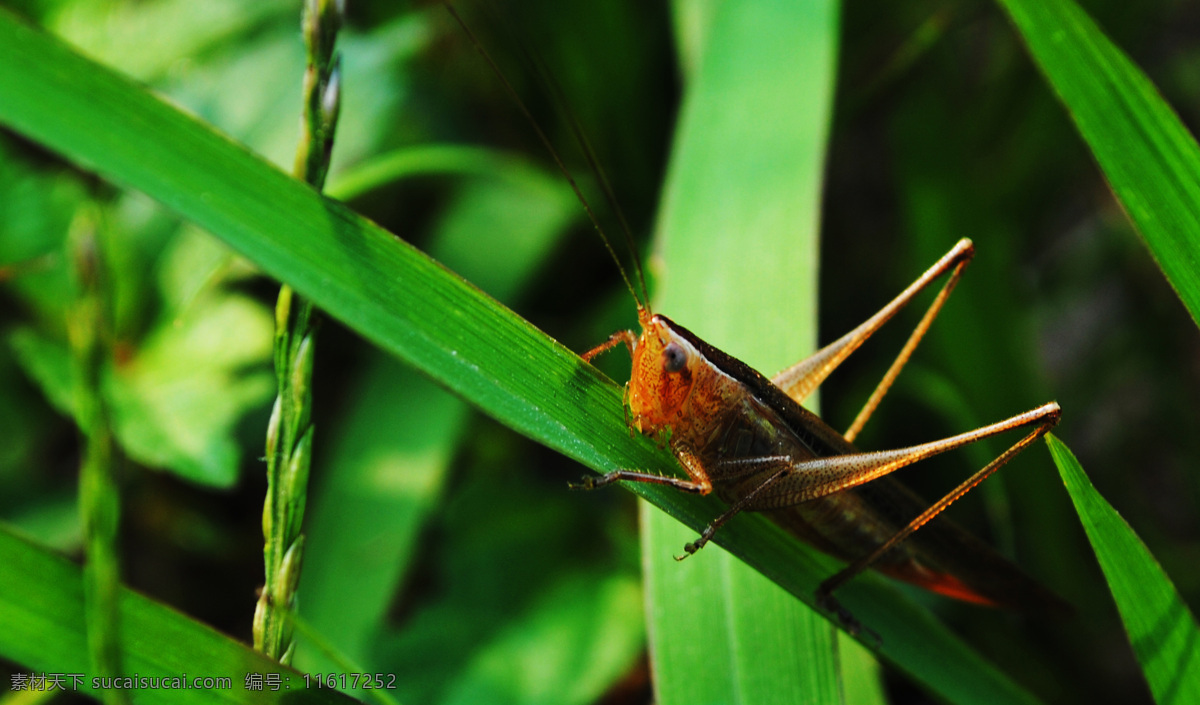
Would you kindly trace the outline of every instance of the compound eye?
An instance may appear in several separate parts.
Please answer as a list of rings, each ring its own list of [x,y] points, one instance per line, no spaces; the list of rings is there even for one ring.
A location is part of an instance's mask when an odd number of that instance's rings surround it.
[[[675,343],[671,343],[666,346],[662,352],[664,369],[670,373],[676,373],[682,370],[686,364],[687,356],[685,352],[681,346]]]

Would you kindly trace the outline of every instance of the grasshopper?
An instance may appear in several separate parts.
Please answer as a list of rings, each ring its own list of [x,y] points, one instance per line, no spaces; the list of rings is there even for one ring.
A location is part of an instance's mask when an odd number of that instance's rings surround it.
[[[681,560],[706,545],[724,523],[742,511],[761,511],[805,542],[850,564],[820,584],[816,601],[854,634],[863,628],[835,599],[832,592],[868,568],[947,596],[974,603],[1036,611],[1063,611],[1066,604],[978,539],[939,514],[1055,426],[1062,412],[1054,401],[1009,419],[952,437],[898,450],[861,452],[852,443],[919,344],[975,253],[973,243],[965,238],[880,311],[841,338],[770,379],[708,343],[664,315],[651,312],[645,281],[628,228],[620,218],[641,292],[640,297],[586,197],[530,111],[452,5],[443,1],[529,122],[586,211],[636,303],[641,333],[623,330],[581,356],[587,361],[624,343],[632,356],[632,372],[623,397],[630,428],[666,442],[688,479],[625,469],[585,478],[571,487],[591,490],[621,481],[655,483],[702,495],[714,492],[729,505],[677,558]],[[925,289],[948,273],[947,280],[849,429],[841,434],[800,404],[859,346]],[[931,506],[889,474],[918,461],[1004,432],[1031,427],[1027,435]],[[596,160],[576,124],[572,126],[589,162],[599,175]],[[619,214],[613,195],[601,175],[605,195]]]
[[[937,316],[974,254],[973,242],[964,238],[889,304],[844,336],[770,379],[638,301],[640,335],[625,329],[583,355],[586,361],[623,343],[634,360],[624,396],[631,428],[666,442],[688,479],[625,469],[588,477],[572,487],[590,490],[620,481],[656,483],[703,495],[715,492],[730,507],[707,526],[698,539],[686,545],[681,560],[704,546],[724,523],[741,511],[759,511],[814,547],[850,563],[821,584],[817,593],[818,604],[836,615],[851,633],[862,627],[833,597],[834,590],[868,568],[947,596],[980,604],[1034,610],[1062,609],[1061,601],[979,540],[939,514],[1024,449],[1050,431],[1060,418],[1061,408],[1054,401],[1002,421],[948,438],[896,450],[862,452],[852,444]],[[923,290],[948,273],[945,284],[848,430],[841,434],[800,404],[848,356]],[[918,461],[1011,430],[1029,428],[1033,430],[937,502],[929,505],[889,474]]]

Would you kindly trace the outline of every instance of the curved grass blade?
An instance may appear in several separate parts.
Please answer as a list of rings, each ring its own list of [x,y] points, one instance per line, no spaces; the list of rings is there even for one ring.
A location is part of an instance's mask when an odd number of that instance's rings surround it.
[[[1130,526],[1094,488],[1071,451],[1055,436],[1047,435],[1047,444],[1074,503],[1118,608],[1130,642],[1157,703],[1162,705],[1200,702],[1200,627],[1168,576]]]
[[[1070,0],[1000,0],[1022,35],[1034,59],[1066,107],[1117,198],[1155,260],[1193,318],[1200,326],[1200,146],[1146,76],[1105,36],[1086,13]]]
[[[326,199],[143,90],[0,12],[0,123],[117,183],[141,190],[221,238],[272,275],[286,281],[321,308],[515,430],[599,471],[634,467],[669,473],[675,461],[646,438],[630,438],[623,419],[620,389],[581,359],[452,273],[342,205]],[[1030,697],[928,615],[876,579],[857,580],[840,594],[843,604],[883,637],[882,655],[947,700],[966,701],[983,691],[995,702],[1031,702]],[[801,600],[810,601],[819,581],[833,572],[835,563],[804,547],[760,516],[745,516],[721,531],[717,542]],[[719,502],[652,487],[639,488],[635,491],[697,531],[721,511]]]
[[[122,658],[126,674],[147,679],[183,679],[175,685],[137,681],[130,683],[136,702],[151,705],[158,703],[353,703],[352,699],[331,689],[305,687],[305,677],[239,643],[152,600],[125,588],[119,594]],[[81,569],[66,559],[15,536],[5,526],[0,530],[0,624],[0,653],[29,670],[49,674],[64,674],[63,688],[97,696],[104,694],[93,683],[86,640]],[[278,674],[280,689],[248,687],[248,676],[261,683],[275,677],[268,674]],[[229,678],[228,687],[218,684],[197,688],[194,678]],[[69,674],[81,674],[77,683]]]
[[[484,147],[452,144],[427,144],[401,148],[375,156],[330,177],[325,193],[340,200],[351,200],[383,185],[418,176],[443,175],[498,177],[532,191],[558,185],[557,179],[552,179],[518,154],[508,154]]]

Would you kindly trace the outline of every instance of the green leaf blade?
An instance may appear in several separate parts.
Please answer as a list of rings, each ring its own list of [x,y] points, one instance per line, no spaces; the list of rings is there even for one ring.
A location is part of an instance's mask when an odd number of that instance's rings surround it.
[[[1055,462],[1070,494],[1117,605],[1129,639],[1156,701],[1161,705],[1200,702],[1200,627],[1168,576],[1134,531],[1116,511],[1094,488],[1070,449],[1054,435],[1048,435],[1047,442]]]
[[[132,683],[136,703],[267,703],[271,702],[352,703],[351,699],[329,688],[307,688],[302,675],[213,630],[131,590],[122,589],[120,597],[121,643],[125,672],[140,678],[185,679],[186,685],[151,687],[149,681]],[[0,528],[0,593],[0,653],[26,667],[39,672],[83,675],[76,688],[70,677],[64,682],[65,689],[100,695],[93,683],[86,641],[81,570],[64,558],[17,537],[5,527]],[[255,690],[247,687],[247,675],[260,681],[268,674],[277,674],[287,688]],[[230,678],[230,687],[202,688],[192,686],[194,677]]]
[[[788,3],[755,2],[716,8],[701,19],[702,7],[677,5],[678,27],[707,26],[702,42],[691,42],[694,61],[677,132],[658,225],[665,285],[657,307],[721,348],[769,372],[785,366],[815,347],[819,201],[826,138],[830,119],[837,38],[838,3],[829,1],[806,8]],[[835,631],[823,618],[738,559],[714,545],[679,563],[671,558],[696,537],[693,530],[642,505],[642,544],[656,698],[663,703],[739,702],[748,703],[837,703],[839,696]]]
[[[1087,14],[1070,0],[1001,0],[1026,42],[1034,60],[1064,104],[1095,157],[1107,181],[1153,257],[1195,321],[1200,326],[1200,146],[1146,76],[1104,35]]]

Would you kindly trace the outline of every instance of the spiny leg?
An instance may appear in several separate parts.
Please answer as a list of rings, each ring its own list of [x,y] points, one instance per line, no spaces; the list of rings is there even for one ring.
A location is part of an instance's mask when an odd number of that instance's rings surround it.
[[[620,343],[624,343],[627,347],[632,355],[636,344],[636,337],[632,330],[621,330],[614,333],[603,343],[581,354],[582,359],[586,362],[589,362],[597,356],[615,347]]]
[[[1045,423],[1052,418],[1056,420],[1060,412],[1058,405],[1052,402],[1035,409],[993,424],[947,438],[904,448],[821,457],[793,463],[793,472],[778,481],[761,496],[757,508],[769,508],[782,507],[826,496],[867,483],[925,459],[965,446],[980,440],[1012,430]]]
[[[612,484],[619,481],[640,482],[644,483],[666,485],[682,491],[704,495],[710,493],[712,488],[711,483],[705,482],[695,482],[674,477],[626,470],[616,470],[600,476],[586,476],[578,483],[569,483],[568,488],[579,490],[592,490]]]
[[[1052,429],[1060,419],[1061,411],[1056,403],[1052,402],[1008,421],[1019,421],[1008,428],[1016,428],[1036,423],[1036,428],[983,468],[975,473],[915,518],[872,552],[849,565],[821,583],[816,593],[817,602],[822,608],[834,613],[852,634],[862,627],[832,595],[833,591],[872,566],[890,551],[1017,455]],[[973,440],[979,440],[999,432],[995,431],[980,435]],[[1007,425],[1006,421],[996,426]]]
[[[903,347],[844,435],[847,442],[853,442],[890,388],[928,330],[960,278],[970,259],[959,261],[950,277],[911,334]]]
[[[899,295],[867,320],[841,338],[772,378],[773,382],[799,404],[813,391],[847,358],[884,324],[933,282],[952,270],[951,276],[900,354],[864,409],[867,418],[887,390],[940,309],[975,252],[972,242],[964,238]],[[866,417],[861,422],[855,420],[859,430]]]
[[[751,491],[742,497],[729,508],[706,526],[699,538],[685,545],[683,555],[675,556],[675,560],[680,561],[693,554],[709,542],[720,527],[735,515],[748,508],[752,503],[756,496],[792,470],[790,456],[771,456],[758,459],[764,462],[783,464],[781,468],[766,479]]]
[[[604,342],[581,354],[583,360],[590,363],[595,357],[615,347],[620,343],[624,343],[632,356],[635,350],[637,337],[631,330],[620,330],[615,332]],[[625,423],[632,439],[634,433],[634,428],[629,419],[628,394],[628,383],[626,383],[624,391],[625,399],[623,406],[625,417]]]

